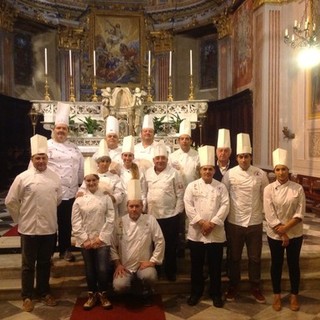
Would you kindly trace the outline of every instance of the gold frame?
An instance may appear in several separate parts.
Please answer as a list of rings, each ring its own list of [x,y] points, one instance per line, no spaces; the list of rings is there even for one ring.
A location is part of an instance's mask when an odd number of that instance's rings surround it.
[[[306,89],[307,87],[307,101],[308,119],[320,119],[320,65],[319,65],[315,67],[314,67],[309,71],[308,71],[306,75],[307,83]]]
[[[90,59],[93,65],[93,51],[96,50],[96,79],[98,88],[103,88],[111,86],[141,87],[144,82],[145,74],[143,66],[145,65],[144,56],[145,58],[145,42],[144,44],[145,35],[143,13],[108,11],[94,12],[90,15]]]

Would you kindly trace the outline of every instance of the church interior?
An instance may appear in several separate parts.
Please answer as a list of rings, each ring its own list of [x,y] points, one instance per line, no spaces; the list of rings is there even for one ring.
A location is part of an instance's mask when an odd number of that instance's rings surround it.
[[[29,138],[36,132],[50,138],[57,102],[62,101],[71,104],[75,123],[69,138],[78,145],[84,155],[92,155],[104,135],[105,119],[108,114],[113,114],[120,120],[122,137],[131,133],[138,141],[143,114],[150,113],[163,120],[157,139],[164,139],[173,151],[176,147],[174,125],[176,120],[187,117],[192,123],[192,137],[195,148],[204,145],[216,145],[218,128],[230,129],[232,150],[236,150],[236,137],[238,133],[249,133],[253,151],[253,164],[272,175],[272,151],[281,148],[288,150],[291,178],[302,185],[306,193],[308,214],[304,228],[306,234],[303,256],[304,277],[303,284],[304,305],[299,313],[303,319],[320,319],[320,300],[317,247],[319,243],[320,186],[320,6],[317,0],[130,0],[125,1],[81,0],[0,0],[0,213],[1,237],[12,224],[5,211],[3,198],[15,176],[27,168],[30,158]],[[205,300],[196,310],[185,305],[184,296],[189,288],[184,278],[176,286],[160,283],[159,290],[166,297],[164,303],[167,320],[191,319],[208,319],[218,315],[232,319],[275,319],[270,305],[255,307],[247,296],[241,300],[216,313]],[[20,302],[9,302],[19,299],[17,287],[10,288],[11,277],[0,295],[0,305],[8,310],[6,319],[23,319],[22,312],[18,311]],[[18,246],[17,239],[0,237],[0,258],[2,267],[17,270],[19,262],[15,256]],[[69,319],[74,300],[67,298],[57,314],[49,315],[46,310],[41,310],[30,319],[59,319]],[[98,120],[99,125],[90,137],[83,120],[88,117]],[[57,264],[56,270],[67,283],[66,266]],[[57,291],[63,292],[75,290],[64,286],[55,278]],[[298,319],[288,309],[281,311],[281,316],[291,319]],[[271,292],[266,266],[264,285]],[[267,244],[264,238],[264,253],[267,258]],[[303,55],[312,50],[312,56]]]

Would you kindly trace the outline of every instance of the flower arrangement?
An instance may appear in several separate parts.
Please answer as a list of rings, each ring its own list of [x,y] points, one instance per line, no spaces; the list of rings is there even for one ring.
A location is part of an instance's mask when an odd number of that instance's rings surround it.
[[[83,121],[83,119],[79,119],[84,125],[86,129],[88,134],[94,134],[97,129],[99,128],[99,124],[97,120],[92,118],[90,117],[92,116],[87,116],[89,117],[85,117]]]

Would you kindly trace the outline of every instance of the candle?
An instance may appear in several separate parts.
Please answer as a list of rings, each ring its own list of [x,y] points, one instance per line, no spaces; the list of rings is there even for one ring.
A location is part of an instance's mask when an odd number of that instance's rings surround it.
[[[172,51],[170,51],[169,56],[169,77],[171,77],[172,73]]]
[[[191,77],[193,75],[193,71],[192,56],[192,50],[190,50],[190,73]]]
[[[151,74],[151,52],[149,49],[148,54],[148,75],[150,78]]]
[[[296,28],[298,25],[297,20],[294,20],[294,27]]]
[[[72,76],[72,53],[70,49],[69,51],[69,62],[70,76]]]
[[[285,37],[288,37],[288,29],[285,29]]]
[[[47,62],[47,48],[45,48],[45,75],[49,74],[48,73]]]
[[[93,54],[93,71],[95,77],[96,75],[96,52],[94,49]]]

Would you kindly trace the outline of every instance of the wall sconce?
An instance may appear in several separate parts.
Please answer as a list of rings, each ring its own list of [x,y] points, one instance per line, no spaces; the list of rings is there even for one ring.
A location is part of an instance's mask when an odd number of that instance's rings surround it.
[[[282,131],[284,135],[284,139],[293,139],[295,138],[295,134],[290,131],[291,130],[287,128],[289,127],[283,127]]]

